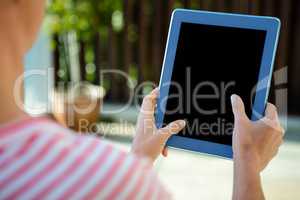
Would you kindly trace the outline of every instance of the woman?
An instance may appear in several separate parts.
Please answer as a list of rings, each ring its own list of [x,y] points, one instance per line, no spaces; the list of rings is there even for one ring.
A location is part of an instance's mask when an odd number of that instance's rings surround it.
[[[128,154],[105,142],[93,137],[78,136],[47,118],[31,118],[18,108],[14,99],[13,91],[16,79],[23,73],[22,62],[25,54],[34,42],[43,18],[45,0],[0,0],[0,64],[1,68],[0,79],[0,90],[1,96],[0,111],[0,199],[12,199],[16,198],[29,199],[121,199],[170,199],[171,197],[152,170],[152,164],[161,153],[167,157],[167,151],[164,147],[167,140],[171,135],[179,132],[186,125],[183,120],[176,121],[161,129],[157,130],[154,125],[154,110],[158,93],[157,88],[144,98],[137,125],[137,131],[132,147],[132,151]],[[238,96],[232,95],[232,106],[235,118],[235,124],[233,140],[234,160],[234,184],[233,199],[264,199],[260,178],[260,173],[276,154],[282,141],[283,131],[279,124],[276,107],[269,103],[266,110],[266,117],[257,122],[251,122],[246,116],[242,100]]]

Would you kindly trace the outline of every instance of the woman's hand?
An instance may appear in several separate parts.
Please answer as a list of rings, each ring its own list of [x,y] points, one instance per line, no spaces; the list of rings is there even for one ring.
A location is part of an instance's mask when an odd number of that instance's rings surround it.
[[[233,200],[261,200],[265,199],[261,183],[260,172],[264,169],[277,153],[280,146],[283,140],[284,131],[279,122],[277,111],[275,106],[269,103],[267,106],[265,113],[265,117],[255,122],[249,120],[245,112],[243,101],[236,94],[231,97],[233,111],[235,120],[233,139],[234,165],[234,175]]]
[[[157,130],[155,123],[154,114],[157,100],[159,92],[157,88],[144,98],[138,119],[136,130],[136,134],[132,146],[131,152],[139,156],[145,157],[149,159],[154,162],[161,153],[165,156],[167,156],[167,150],[165,147],[166,142],[173,134],[177,134],[179,132],[184,128],[186,124],[184,120],[178,120],[171,123],[165,127]]]
[[[234,132],[233,137],[233,141],[234,161],[238,163],[246,160],[252,164],[256,165],[257,169],[259,172],[263,170],[277,153],[279,148],[283,141],[284,131],[280,124],[278,116],[276,107],[272,104],[268,103],[265,113],[265,117],[260,120],[254,122],[249,120],[245,112],[244,106],[243,102],[239,96],[233,94],[232,98],[232,107],[235,119]]]

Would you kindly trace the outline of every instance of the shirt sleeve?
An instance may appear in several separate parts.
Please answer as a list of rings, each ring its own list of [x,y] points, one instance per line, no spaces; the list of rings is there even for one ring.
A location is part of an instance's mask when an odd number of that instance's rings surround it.
[[[121,151],[110,144],[93,137],[78,136],[59,134],[37,134],[27,138],[31,140],[23,142],[27,149],[22,149],[22,154],[19,159],[24,162],[16,162],[14,159],[10,164],[21,165],[22,171],[18,168],[12,172],[12,176],[3,178],[2,183],[0,175],[0,185],[2,186],[0,190],[0,197],[8,198],[37,199],[137,199],[170,199],[170,196],[147,161]]]

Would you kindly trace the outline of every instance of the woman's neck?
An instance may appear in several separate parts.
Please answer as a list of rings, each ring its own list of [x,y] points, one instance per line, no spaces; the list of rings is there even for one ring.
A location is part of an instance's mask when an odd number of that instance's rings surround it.
[[[17,46],[10,43],[9,38],[5,37],[0,33],[0,96],[0,124],[6,123],[20,118],[27,117],[22,107],[16,105],[22,103],[23,105],[23,97],[21,97],[22,102],[16,102],[15,94],[17,93],[23,95],[23,87],[20,88],[21,91],[14,91],[17,78],[23,75],[23,55],[18,50]]]

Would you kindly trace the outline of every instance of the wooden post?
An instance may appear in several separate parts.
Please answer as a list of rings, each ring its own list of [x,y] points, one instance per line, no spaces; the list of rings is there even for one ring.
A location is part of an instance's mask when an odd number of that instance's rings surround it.
[[[199,3],[201,7],[202,10],[208,10],[208,11],[212,10],[212,0],[200,0]]]
[[[276,64],[277,68],[281,68],[286,66],[287,65],[288,53],[289,48],[288,39],[290,31],[289,32],[290,26],[290,21],[291,5],[291,1],[280,1],[276,2],[278,3],[277,7],[279,8],[279,17],[281,20],[281,31],[279,43],[278,48],[277,59]]]
[[[168,23],[170,19],[174,8],[175,0],[169,0],[167,1],[162,1],[167,3],[167,11],[166,14],[167,12]]]
[[[265,15],[269,16],[273,16],[275,13],[275,7],[274,0],[263,0],[265,1],[261,1],[262,13]]]
[[[190,8],[191,6],[191,0],[183,0],[183,4],[184,8]]]
[[[93,82],[95,85],[99,85],[100,83],[100,69],[101,65],[100,52],[100,34],[98,33],[95,34],[94,43],[94,50],[95,62],[94,60],[95,66],[95,78]]]
[[[108,55],[109,68],[113,70],[118,68],[117,67],[116,64],[117,56],[116,41],[115,34],[113,30],[112,24],[110,23],[108,27],[108,38],[109,42]],[[112,101],[117,101],[119,96],[118,91],[118,81],[115,75],[114,74],[110,74],[110,91],[108,95]]]
[[[54,40],[56,45],[55,46],[53,53],[54,67],[54,84],[56,88],[58,86],[59,78],[58,76],[59,66],[59,39],[57,34],[54,34],[53,39]]]
[[[131,44],[129,40],[129,27],[132,21],[132,5],[133,0],[123,0],[124,18],[124,23],[123,42],[123,69],[124,73],[129,74],[129,70],[132,60],[132,48]],[[126,80],[125,81],[124,78],[121,81],[120,90],[119,92],[122,99],[119,100],[127,100],[128,96],[129,96],[129,92],[127,87]]]
[[[216,6],[216,10],[214,11],[225,12],[226,10],[226,1],[224,0],[218,0],[215,2]]]
[[[163,40],[162,44],[163,46],[163,53],[165,50],[165,48],[167,40],[168,32],[171,18],[172,14],[172,13],[174,9],[175,0],[170,0],[166,1],[162,1],[163,5],[163,21],[162,28],[163,34],[162,32]]]
[[[131,45],[129,41],[129,27],[131,22],[132,10],[132,0],[123,0],[124,5],[124,30],[123,41],[124,65],[124,71],[125,73],[129,72],[129,69],[131,61]]]
[[[249,9],[248,8],[248,0],[233,0],[233,10],[236,14],[237,13],[247,14]]]
[[[260,8],[259,4],[260,0],[248,0],[248,12],[251,14],[255,15],[259,15],[260,13]]]
[[[289,84],[289,99],[290,103],[289,110],[291,114],[295,114],[300,115],[300,108],[299,104],[300,94],[300,83],[299,79],[300,69],[300,37],[300,1],[293,1],[292,8],[292,16],[290,20],[293,26],[290,33],[289,33],[291,38],[290,39],[291,48],[290,55],[291,55],[289,64],[289,74],[288,72],[289,81],[288,86]]]
[[[81,81],[85,81],[86,79],[86,70],[85,66],[86,68],[85,55],[85,43],[81,40],[79,44],[80,45],[79,54],[80,71],[80,73]]]
[[[139,49],[138,54],[138,83],[140,83],[144,81],[146,74],[145,74],[147,66],[147,43],[148,37],[147,33],[148,33],[147,29],[148,23],[146,13],[145,13],[147,8],[146,3],[147,2],[138,1],[139,3],[139,36],[138,45]]]
[[[154,0],[154,15],[153,24],[154,22],[153,29],[153,47],[152,51],[153,61],[153,69],[154,75],[153,77],[155,82],[158,83],[160,71],[161,71],[162,59],[163,57],[162,46],[162,5],[161,0]]]

